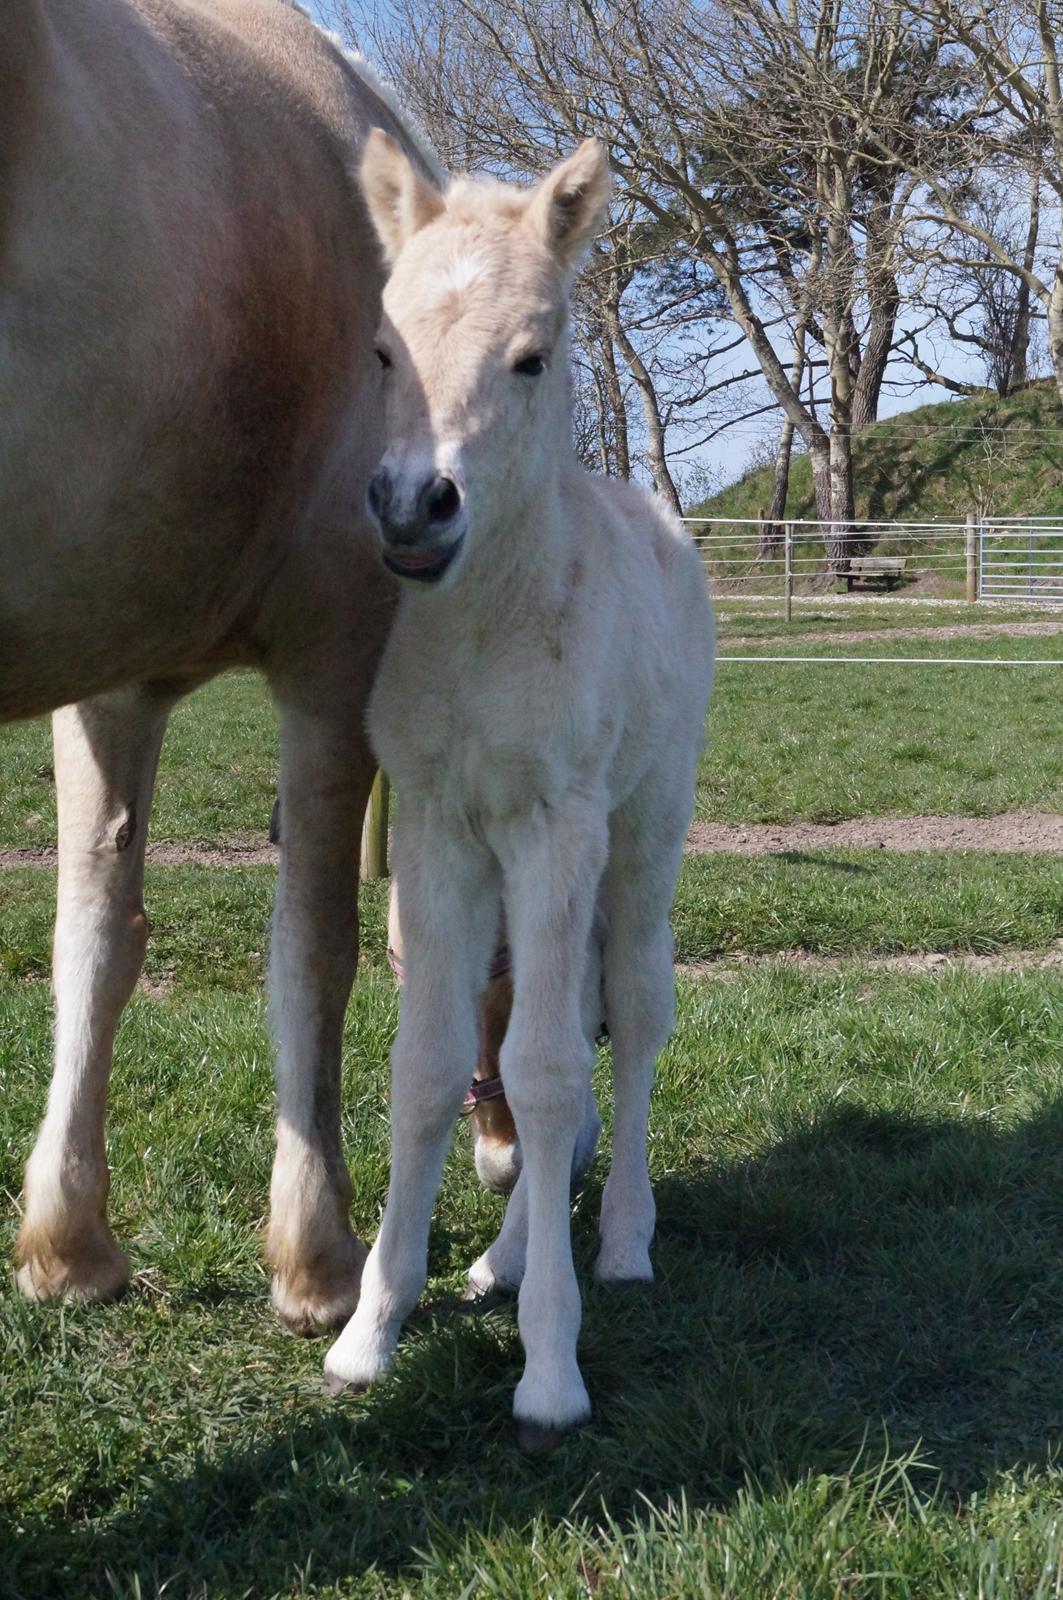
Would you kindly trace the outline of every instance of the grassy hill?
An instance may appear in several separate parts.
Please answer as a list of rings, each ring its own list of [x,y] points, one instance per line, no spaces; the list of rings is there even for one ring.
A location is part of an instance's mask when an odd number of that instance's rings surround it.
[[[875,424],[860,432],[853,440],[857,518],[871,520],[962,520],[967,511],[980,508],[996,516],[1037,515],[1063,517],[1063,411],[1054,383],[1048,379],[1004,400],[989,392],[966,400],[927,405]],[[746,472],[742,478],[691,509],[691,515],[753,518],[771,502],[771,467]],[[809,460],[803,455],[792,463],[786,515],[793,519],[815,517]]]

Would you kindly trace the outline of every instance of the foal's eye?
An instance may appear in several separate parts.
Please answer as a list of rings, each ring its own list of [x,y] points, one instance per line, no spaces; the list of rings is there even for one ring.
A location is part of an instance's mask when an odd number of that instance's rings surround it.
[[[513,370],[515,373],[534,377],[542,374],[545,369],[545,359],[540,353],[531,353],[514,364]]]
[[[392,368],[392,359],[389,353],[383,347],[375,346],[375,353],[381,368],[386,371]]]

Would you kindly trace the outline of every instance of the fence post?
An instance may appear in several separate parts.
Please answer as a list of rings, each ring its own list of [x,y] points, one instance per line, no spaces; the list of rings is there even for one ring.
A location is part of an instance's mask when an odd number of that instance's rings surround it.
[[[388,821],[390,790],[389,780],[383,772],[378,772],[372,787],[363,823],[361,851],[361,879],[368,880],[383,878],[388,874],[387,844],[388,840]]]
[[[969,511],[966,515],[965,544],[966,566],[966,601],[973,604],[977,599],[978,589],[977,554],[974,513]]]
[[[792,621],[793,576],[793,524],[787,520],[784,524],[784,560],[785,582],[785,619],[788,624]]]

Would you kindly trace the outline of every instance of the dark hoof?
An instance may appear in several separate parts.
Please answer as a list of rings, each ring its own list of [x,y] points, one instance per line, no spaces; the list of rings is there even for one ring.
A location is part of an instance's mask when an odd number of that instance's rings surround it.
[[[323,1387],[327,1395],[332,1398],[338,1397],[342,1394],[359,1395],[367,1392],[369,1385],[348,1382],[338,1375],[325,1371],[323,1375]]]
[[[541,1424],[531,1420],[517,1418],[517,1436],[519,1448],[525,1453],[531,1455],[549,1455],[579,1430],[581,1424],[576,1424],[566,1427]]]

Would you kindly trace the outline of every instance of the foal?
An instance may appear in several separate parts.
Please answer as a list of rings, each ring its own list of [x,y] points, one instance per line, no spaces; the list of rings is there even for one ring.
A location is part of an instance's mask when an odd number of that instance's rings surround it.
[[[616,1082],[612,1162],[602,1201],[597,1277],[605,1281],[650,1279],[654,1205],[647,1169],[647,1120],[655,1057],[672,1027],[674,999],[669,913],[688,821],[713,663],[713,622],[698,554],[679,522],[642,490],[585,474],[571,450],[567,363],[569,274],[606,214],[610,177],[602,148],[588,141],[534,190],[459,179],[443,195],[424,181],[386,134],[371,134],[361,172],[370,213],[391,268],[377,350],[383,373],[387,451],[368,491],[387,567],[404,580],[405,591],[370,703],[369,736],[401,795],[393,852],[401,896],[407,975],[393,1055],[391,1183],[380,1233],[365,1267],[358,1309],[325,1359],[330,1386],[366,1385],[390,1368],[402,1323],[425,1285],[429,1218],[476,1047],[477,1015],[503,904],[513,965],[514,1001],[500,1062],[524,1160],[500,1236],[472,1270],[474,1287],[520,1283],[518,1319],[527,1362],[513,1402],[523,1444],[534,1447],[584,1420],[591,1408],[575,1355],[581,1308],[569,1241],[569,1187],[576,1141],[586,1109],[600,996],[589,950],[598,889],[609,911],[601,959]]]
[[[481,1003],[478,1028],[478,1050],[471,1083],[461,1113],[469,1122],[475,1168],[482,1185],[493,1192],[507,1196],[515,1186],[521,1167],[520,1146],[501,1075],[500,1053],[512,1010],[513,996],[512,971],[503,923],[499,933],[499,941],[489,969]],[[583,1179],[593,1160],[601,1127],[593,1090],[589,1089],[584,1117],[573,1159],[573,1181]],[[404,947],[397,887],[393,878],[389,900],[388,933],[388,961],[400,984],[405,977]],[[591,954],[600,973],[600,941]],[[475,1297],[476,1284],[470,1284]]]

